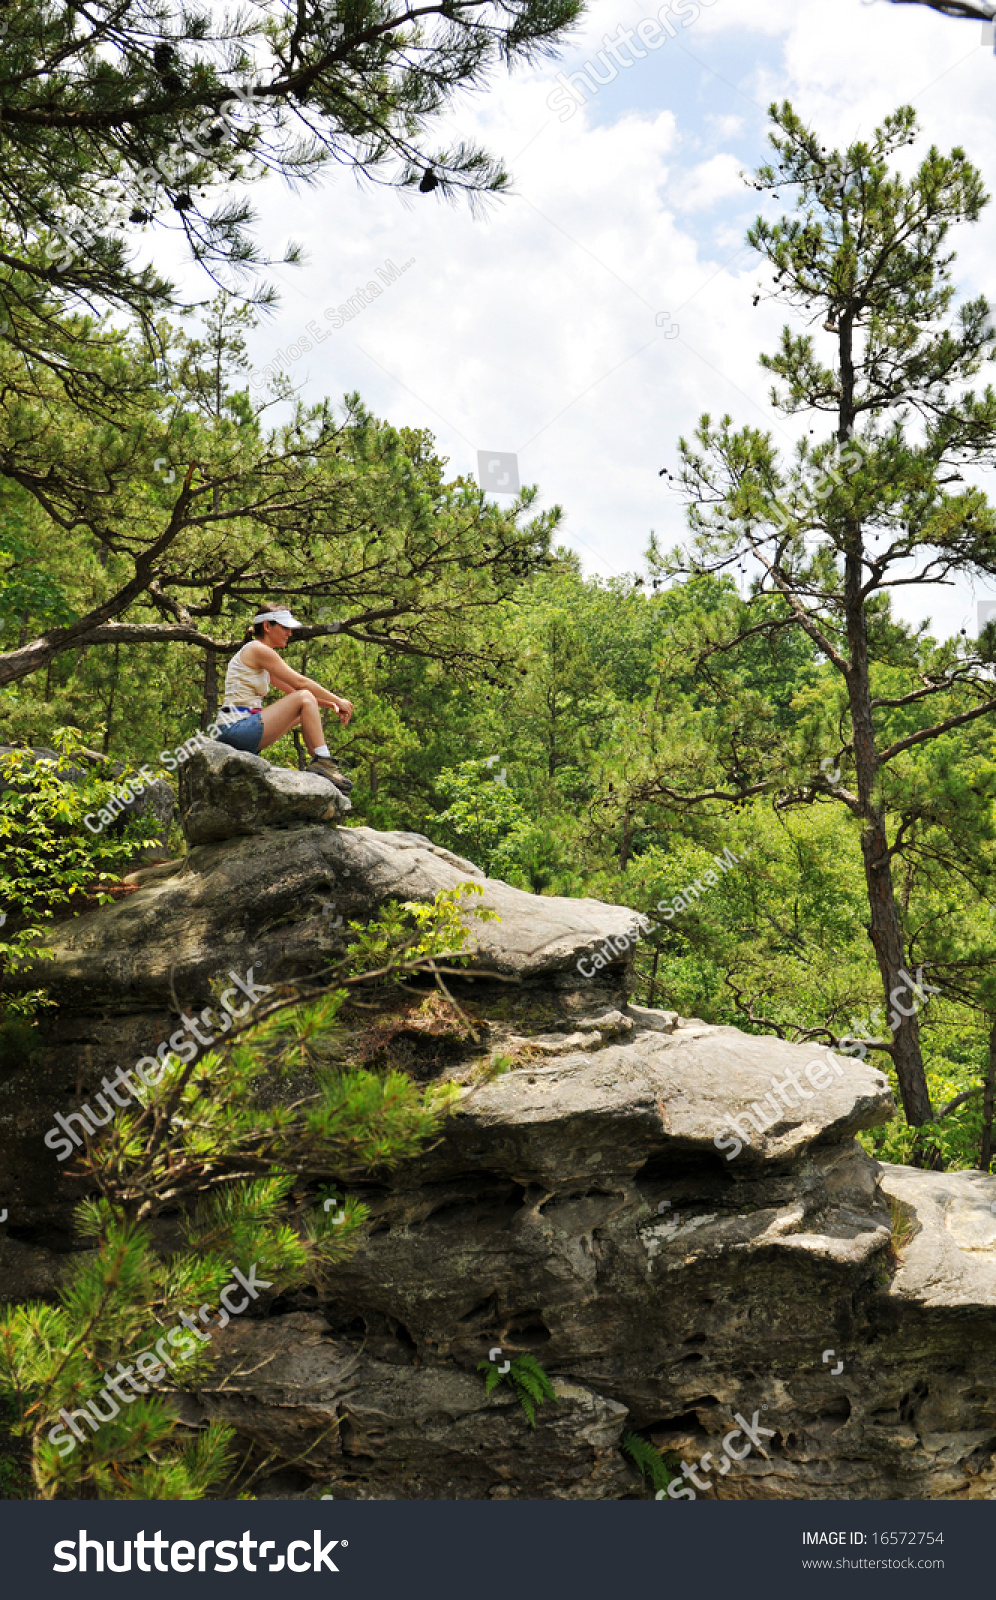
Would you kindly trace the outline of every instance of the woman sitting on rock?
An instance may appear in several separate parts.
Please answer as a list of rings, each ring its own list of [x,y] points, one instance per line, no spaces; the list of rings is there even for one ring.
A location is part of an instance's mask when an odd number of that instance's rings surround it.
[[[325,742],[319,706],[331,707],[345,728],[353,712],[352,703],[293,670],[278,655],[289,643],[293,630],[302,626],[284,606],[266,604],[247,629],[241,649],[232,657],[226,673],[225,701],[219,721],[224,723],[217,735],[219,742],[256,755],[298,724],[312,760],[307,770],[332,782],[345,795],[354,787],[336,765]],[[282,699],[264,708],[262,704],[272,685],[282,693]]]

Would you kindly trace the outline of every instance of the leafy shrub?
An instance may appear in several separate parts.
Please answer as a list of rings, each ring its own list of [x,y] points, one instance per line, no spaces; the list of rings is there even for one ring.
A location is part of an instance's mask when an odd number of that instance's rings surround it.
[[[517,797],[485,760],[469,760],[459,764],[456,769],[444,769],[437,777],[436,788],[450,803],[433,821],[433,831],[455,852],[467,856],[488,875],[492,875],[495,855],[514,828],[528,824],[527,815]]]
[[[130,818],[122,836],[113,836],[106,830],[94,835],[84,823],[84,816],[106,804],[122,785],[124,775],[111,780],[84,772],[86,761],[75,729],[58,730],[61,753],[54,761],[38,760],[30,749],[14,751],[0,759],[0,778],[7,784],[0,796],[0,978],[47,956],[38,943],[44,924],[66,907],[81,907],[93,895],[100,904],[113,898],[109,890],[138,848],[155,843],[142,820]],[[15,996],[0,996],[5,1012],[29,1012],[44,1000],[41,990]]]

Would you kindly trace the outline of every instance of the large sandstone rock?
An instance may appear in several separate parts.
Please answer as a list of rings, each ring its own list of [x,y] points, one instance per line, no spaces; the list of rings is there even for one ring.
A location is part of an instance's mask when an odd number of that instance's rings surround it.
[[[302,809],[329,810],[333,786],[307,775],[278,772],[257,758],[214,745],[191,756],[183,786],[185,828],[194,814],[220,827],[221,805],[197,812],[204,796],[218,798],[217,774],[231,771],[235,801],[227,824],[237,836],[192,846],[186,858],[129,874],[136,890],[114,904],[55,926],[46,940],[54,958],[20,970],[8,983],[46,987],[59,1008],[44,1020],[49,1049],[44,1058],[0,1081],[0,1205],[61,1246],[75,1190],[55,1172],[42,1140],[56,1113],[75,1110],[109,1073],[156,1049],[177,1028],[180,1013],[201,1011],[230,969],[268,983],[314,971],[344,947],[347,923],[374,918],[387,900],[429,901],[441,890],[472,882],[484,891],[467,902],[496,910],[499,921],[474,921],[477,968],[525,984],[520,1003],[523,1016],[540,988],[547,1001],[562,994],[565,1008],[591,999],[618,998],[635,913],[595,901],[536,897],[484,877],[478,868],[419,835],[334,826],[335,809],[325,823],[302,821]],[[622,953],[611,952],[610,983],[582,983],[577,960],[596,951],[615,935]],[[281,824],[247,836],[237,830],[265,814]]]
[[[219,1360],[212,1374],[211,1393],[185,1396],[180,1410],[194,1424],[216,1418],[233,1426],[254,1444],[292,1461],[305,1453],[310,1478],[335,1486],[335,1498],[519,1498],[614,1499],[631,1492],[634,1478],[618,1448],[627,1408],[579,1383],[556,1379],[557,1400],[540,1407],[535,1431],[509,1389],[503,1385],[489,1398],[480,1375],[448,1364],[414,1362],[397,1342],[374,1357],[354,1339],[335,1338],[322,1315],[297,1313],[233,1325],[218,1337]],[[277,1485],[269,1484],[262,1491],[267,1498]]]
[[[644,1029],[543,1066],[530,1062],[468,1095],[441,1145],[386,1183],[357,1189],[375,1213],[366,1245],[336,1269],[333,1285],[294,1335],[276,1316],[225,1358],[236,1375],[226,1398],[188,1396],[188,1416],[224,1415],[259,1455],[276,1444],[287,1459],[314,1441],[305,1474],[338,1498],[381,1496],[597,1497],[639,1493],[637,1479],[612,1474],[579,1425],[595,1419],[597,1441],[637,1428],[677,1460],[706,1464],[704,1497],[731,1499],[991,1499],[996,1491],[996,1180],[977,1173],[933,1174],[877,1165],[849,1136],[892,1113],[879,1073],[852,1060],[817,1103],[791,1111],[754,1151],[726,1161],[715,1148],[714,1132],[771,1071],[805,1070],[810,1050],[698,1024],[678,1025],[669,1033]],[[536,1435],[521,1431],[517,1465],[509,1460],[509,1427],[522,1422],[503,1386],[503,1421],[466,1384],[496,1345],[507,1360],[527,1350],[584,1405],[582,1412],[541,1412]],[[770,1430],[761,1446],[724,1475],[715,1470],[738,1413]],[[551,1428],[573,1440],[569,1472]]]
[[[260,759],[213,744],[190,759],[182,785],[182,822],[188,838],[227,827],[231,836],[193,845],[183,861],[134,875],[139,891],[101,912],[60,925],[48,943],[56,958],[27,970],[19,982],[46,984],[62,1006],[88,1012],[99,1005],[162,1008],[176,995],[207,1002],[211,984],[232,966],[253,967],[265,981],[312,971],[344,944],[349,921],[373,919],[387,900],[430,902],[437,893],[470,882],[483,892],[467,899],[479,966],[519,978],[565,973],[579,987],[578,960],[596,956],[612,937],[619,946],[598,959],[621,968],[638,923],[634,912],[592,900],[535,896],[483,876],[479,868],[417,834],[327,825],[338,817],[333,786],[318,778],[271,768]],[[496,912],[498,921],[479,920],[474,914],[479,906]]]
[[[264,759],[209,739],[180,769],[180,804],[182,824],[188,845],[193,846],[237,837],[258,835],[270,829],[292,827],[305,823],[333,823],[352,809],[350,800],[324,778],[271,765]]]

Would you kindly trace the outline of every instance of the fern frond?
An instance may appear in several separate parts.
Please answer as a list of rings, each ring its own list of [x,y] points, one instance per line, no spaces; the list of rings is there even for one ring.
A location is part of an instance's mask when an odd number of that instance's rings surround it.
[[[523,1389],[519,1388],[517,1392],[519,1399],[528,1422],[531,1427],[535,1428],[536,1424],[536,1407],[533,1400],[527,1392]]]
[[[485,1387],[486,1395],[490,1395],[502,1380],[505,1375],[501,1374],[491,1361],[483,1361],[478,1364],[477,1370],[485,1372]]]
[[[527,1352],[513,1361],[511,1371],[517,1380],[524,1383],[528,1380],[529,1391],[541,1403],[545,1400],[557,1401],[556,1393],[549,1377],[535,1358]]]
[[[627,1432],[622,1436],[621,1447],[634,1463],[650,1490],[655,1493],[667,1488],[673,1477],[665,1465],[660,1452],[647,1440],[640,1435],[632,1432]]]

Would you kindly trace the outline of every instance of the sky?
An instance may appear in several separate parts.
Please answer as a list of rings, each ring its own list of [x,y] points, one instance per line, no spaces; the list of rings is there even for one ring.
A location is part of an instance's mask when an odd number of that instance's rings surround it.
[[[771,300],[752,307],[761,263],[743,239],[761,204],[773,217],[785,208],[748,187],[742,175],[765,158],[769,103],[785,99],[834,146],[869,134],[886,113],[905,102],[916,106],[926,143],[963,146],[995,190],[996,54],[981,25],[879,0],[675,0],[669,26],[641,61],[620,50],[613,80],[586,94],[566,92],[564,82],[594,58],[597,76],[610,77],[597,55],[605,40],[660,14],[642,0],[595,0],[559,58],[491,77],[487,90],[463,97],[429,144],[455,133],[481,141],[511,171],[511,191],[476,218],[465,204],[358,183],[342,169],[296,194],[277,178],[254,187],[261,243],[277,255],[288,238],[304,246],[304,265],[270,270],[280,306],[249,338],[258,384],[279,350],[305,402],[358,390],[369,409],[394,424],[430,428],[452,474],[477,475],[478,452],[513,452],[522,483],[538,486],[540,507],[559,505],[565,514],[558,540],[576,549],[586,572],[605,576],[640,571],[651,529],[666,549],[686,538],[683,502],[658,474],[677,460],[677,443],[705,411],[767,428],[788,446],[806,424],[773,411],[758,354],[775,346],[786,311]],[[976,600],[996,598],[996,583],[973,589],[967,580],[953,586],[900,590],[896,609],[910,621],[930,617],[934,633],[975,632]],[[959,293],[996,295],[996,203],[954,237]],[[374,279],[384,292],[338,329],[322,316]],[[304,338],[313,346],[290,363],[285,355]],[[996,486],[985,471],[979,479],[996,501]],[[319,342],[305,331],[310,320],[326,336]],[[825,436],[827,419],[810,419]]]

